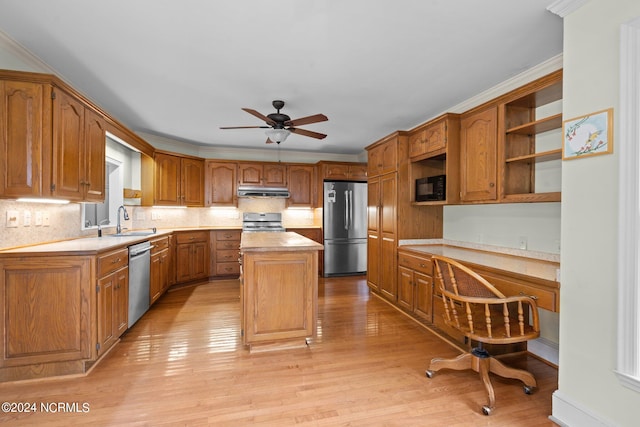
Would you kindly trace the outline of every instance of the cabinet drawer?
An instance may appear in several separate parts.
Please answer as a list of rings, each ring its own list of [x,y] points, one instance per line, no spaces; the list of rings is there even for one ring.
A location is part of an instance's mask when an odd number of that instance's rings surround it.
[[[216,234],[216,240],[220,241],[229,240],[238,240],[238,242],[241,238],[241,230],[227,230],[223,231],[217,231]]]
[[[237,249],[235,250],[217,250],[215,254],[216,256],[216,262],[218,263],[229,262],[238,262],[239,254],[239,250]]]
[[[106,275],[123,267],[128,265],[128,249],[124,248],[98,257],[98,277],[102,277]]]
[[[237,262],[224,262],[216,264],[216,275],[222,276],[225,275],[240,275],[240,263],[236,261]]]
[[[429,257],[425,257],[425,258],[407,254],[399,251],[398,256],[398,264],[416,271],[432,276],[433,274],[433,265]]]
[[[168,248],[169,246],[169,241],[168,236],[162,238],[151,240],[150,243],[152,246],[151,253],[153,254],[158,253],[163,250]]]
[[[231,241],[231,240],[227,241],[223,240],[223,241],[218,240],[216,243],[216,250],[234,250],[238,251],[240,246],[240,241],[238,240]]]
[[[539,308],[549,310],[555,312],[559,312],[558,301],[556,293],[553,289],[544,289],[519,282],[514,282],[499,278],[486,274],[482,274],[482,276],[495,286],[500,291],[507,296],[517,296],[521,295],[533,297],[536,301],[536,303]]]
[[[181,244],[199,242],[204,242],[208,241],[209,231],[198,231],[196,232],[181,232],[177,234],[176,239],[177,244]]]

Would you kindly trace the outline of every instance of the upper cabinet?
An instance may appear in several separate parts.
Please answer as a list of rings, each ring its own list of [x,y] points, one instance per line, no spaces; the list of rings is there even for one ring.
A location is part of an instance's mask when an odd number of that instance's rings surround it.
[[[100,202],[104,200],[105,194],[105,162],[106,124],[104,118],[87,107],[78,99],[62,90],[54,88],[53,93],[53,157],[51,195],[75,201],[83,201]]]
[[[0,81],[0,196],[12,198],[26,196],[36,197],[43,195],[43,160],[45,147],[50,147],[51,135],[47,130],[51,127],[50,120],[51,115],[50,104],[50,86],[41,83],[14,81],[8,80]]]
[[[208,160],[206,163],[205,188],[205,206],[237,206],[237,185],[238,166],[236,162],[232,162]]]
[[[370,148],[368,152],[368,177],[372,177],[396,171],[398,166],[398,147],[397,136],[400,134],[392,134],[380,142]]]
[[[317,163],[319,170],[319,176],[322,181],[327,180],[367,181],[367,163],[348,163],[340,162],[322,161]]]
[[[459,146],[460,120],[458,114],[447,113],[408,132],[411,175],[411,201],[417,204],[450,204],[459,202],[460,187],[459,170],[460,163]],[[416,179],[430,179],[435,177],[445,177],[441,181],[444,185],[444,189],[441,193],[435,192],[422,198],[416,196]],[[433,185],[431,182],[424,185]]]
[[[161,152],[156,152],[154,156],[154,177],[155,181],[154,190],[154,200],[153,204],[157,205],[174,206],[204,206],[204,188],[205,164],[203,159],[177,155]]]
[[[461,145],[460,184],[460,198],[462,202],[495,201],[497,197],[497,106],[462,116],[461,122],[460,141]]]
[[[286,164],[282,163],[245,162],[238,163],[238,184],[241,185],[270,187],[287,187],[287,175]]]
[[[314,207],[314,203],[316,199],[315,195],[316,181],[316,166],[305,164],[288,164],[288,177],[290,197],[287,200],[287,207]]]

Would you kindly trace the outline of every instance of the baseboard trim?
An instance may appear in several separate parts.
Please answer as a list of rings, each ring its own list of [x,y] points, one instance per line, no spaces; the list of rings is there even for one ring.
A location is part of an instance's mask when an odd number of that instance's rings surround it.
[[[542,337],[537,339],[528,341],[527,346],[527,350],[534,355],[539,358],[544,360],[553,365],[557,367],[559,364],[559,348],[558,344]]]
[[[576,426],[585,427],[604,427],[614,425],[614,423],[605,421],[599,418],[582,405],[570,399],[557,389],[552,395],[552,415],[548,418],[552,421],[562,427]]]

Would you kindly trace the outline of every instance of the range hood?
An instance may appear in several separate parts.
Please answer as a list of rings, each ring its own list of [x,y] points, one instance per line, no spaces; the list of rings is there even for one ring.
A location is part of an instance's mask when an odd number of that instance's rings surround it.
[[[289,198],[290,196],[289,190],[285,188],[271,187],[267,187],[239,186],[237,193],[238,197],[252,197],[275,198]]]

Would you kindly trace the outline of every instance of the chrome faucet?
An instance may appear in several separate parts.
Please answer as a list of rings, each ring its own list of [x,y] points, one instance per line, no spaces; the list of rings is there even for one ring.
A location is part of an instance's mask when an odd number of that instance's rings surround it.
[[[125,207],[122,205],[118,208],[117,217],[116,234],[121,234],[122,230],[120,219],[120,210],[123,210],[124,214],[124,220],[129,220],[129,216],[127,211]]]

